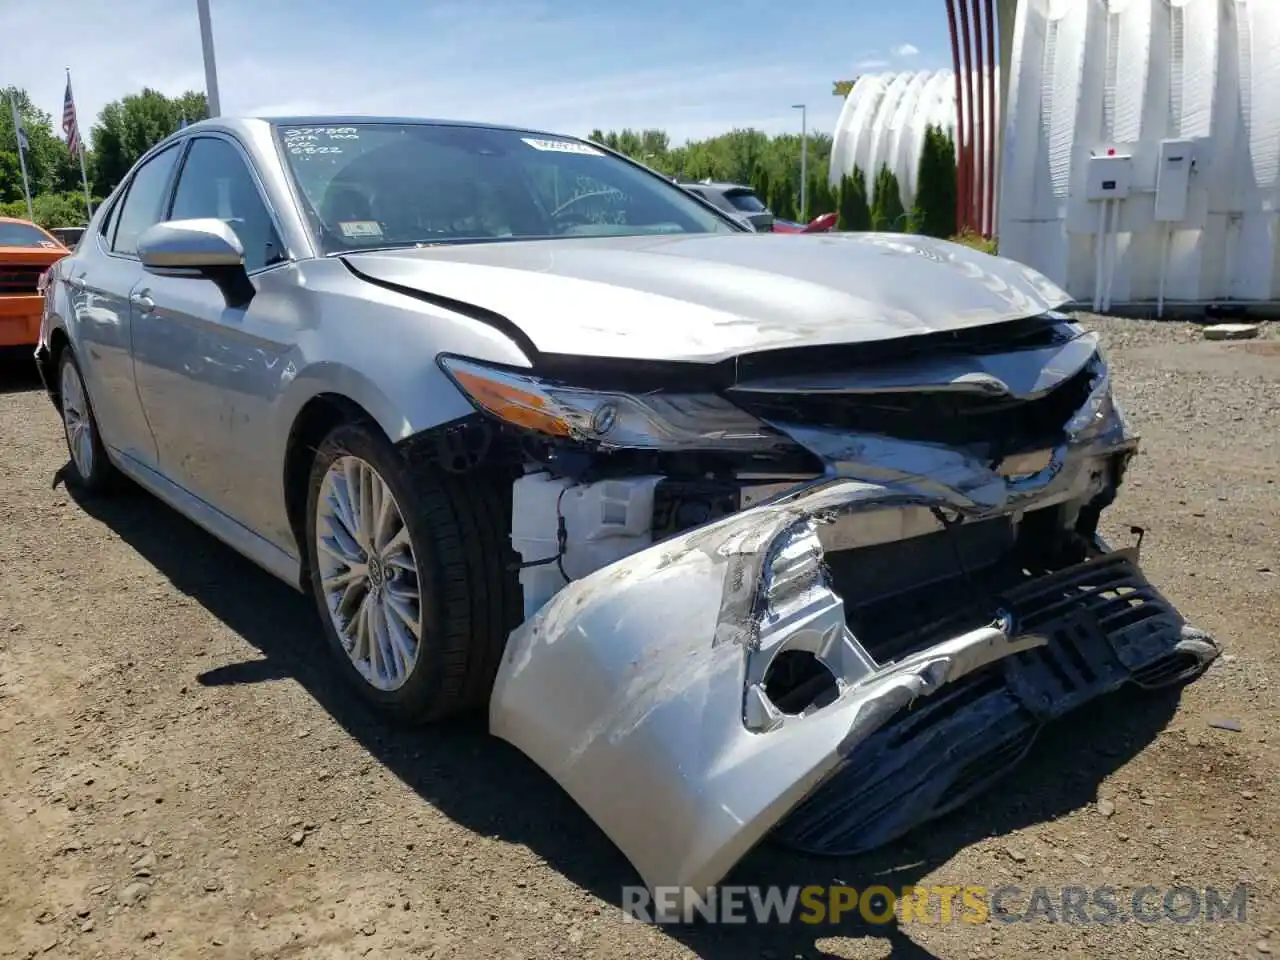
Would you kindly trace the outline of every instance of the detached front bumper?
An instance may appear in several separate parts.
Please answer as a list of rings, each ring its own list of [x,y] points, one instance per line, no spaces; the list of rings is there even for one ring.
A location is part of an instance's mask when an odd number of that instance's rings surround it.
[[[849,852],[877,846],[967,800],[1019,760],[1042,724],[1130,681],[1148,687],[1178,682],[1201,672],[1218,652],[1210,638],[1191,629],[1140,573],[1133,552],[1104,553],[990,595],[986,621],[949,633],[936,632],[907,652],[876,658],[848,626],[844,600],[831,586],[818,531],[846,517],[941,504],[944,498],[853,480],[831,480],[773,504],[761,505],[639,552],[569,585],[512,635],[492,693],[491,732],[514,744],[555,778],[629,858],[647,884],[702,895],[769,832],[798,847],[816,852]],[[785,654],[822,668],[780,696],[776,677]],[[828,688],[809,698],[804,685]]]

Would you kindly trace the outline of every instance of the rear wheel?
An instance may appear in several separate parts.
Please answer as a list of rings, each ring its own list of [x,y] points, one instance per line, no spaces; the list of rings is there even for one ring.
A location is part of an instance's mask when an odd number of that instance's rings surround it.
[[[67,477],[80,489],[96,494],[108,491],[117,479],[116,469],[107,456],[79,367],[71,347],[67,346],[61,351],[59,359],[59,394],[66,444],[71,457]]]
[[[510,569],[510,485],[497,478],[468,477],[465,484],[428,466],[411,464],[372,426],[358,423],[338,426],[319,447],[310,476],[307,537],[311,583],[329,645],[345,675],[368,700],[395,719],[412,722],[435,720],[486,704],[507,634],[521,616],[519,584]]]

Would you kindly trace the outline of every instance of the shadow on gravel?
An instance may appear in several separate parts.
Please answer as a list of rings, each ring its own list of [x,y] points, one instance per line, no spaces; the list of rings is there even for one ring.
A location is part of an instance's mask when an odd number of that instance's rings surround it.
[[[196,681],[209,686],[294,678],[368,752],[437,809],[476,832],[526,845],[555,869],[608,904],[622,907],[622,887],[639,882],[626,860],[556,784],[514,749],[485,733],[480,721],[419,730],[397,730],[376,719],[330,669],[311,599],[288,588],[135,487],[109,499],[75,498],[88,513],[108,525],[176,586],[260,651],[263,658],[224,665],[201,674]],[[1094,802],[1098,784],[1155,739],[1174,714],[1180,694],[1175,688],[1158,694],[1120,693],[1045,732],[1029,757],[1000,788],[881,852],[850,859],[812,859],[767,845],[751,854],[726,881],[733,884],[797,886],[843,884],[860,889],[879,883],[895,891],[918,882],[972,843],[1055,818]],[[818,943],[827,938],[858,939],[857,957],[924,960],[938,956],[911,939],[912,926],[865,924],[855,913],[833,924],[668,926],[666,932],[698,955],[715,960],[772,957],[780,959],[835,957]],[[941,883],[998,886],[998,877],[947,874]],[[958,922],[960,939],[994,934],[1000,923],[978,928]],[[1027,890],[1038,884],[1033,875],[1019,882]]]
[[[0,347],[0,395],[43,389],[33,354],[34,346],[28,347]]]

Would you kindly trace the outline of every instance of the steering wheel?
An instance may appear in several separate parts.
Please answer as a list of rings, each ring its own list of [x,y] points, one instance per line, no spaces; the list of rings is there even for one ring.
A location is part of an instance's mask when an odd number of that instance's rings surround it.
[[[592,224],[595,222],[590,216],[584,213],[568,213],[553,217],[553,225],[561,232],[566,232],[578,226],[584,226]]]

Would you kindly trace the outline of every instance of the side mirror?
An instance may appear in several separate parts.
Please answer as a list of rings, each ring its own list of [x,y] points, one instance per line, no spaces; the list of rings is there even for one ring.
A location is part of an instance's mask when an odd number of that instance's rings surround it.
[[[219,286],[229,307],[242,307],[252,299],[256,291],[245,270],[243,246],[233,230],[220,219],[207,218],[169,221],[156,224],[145,231],[139,239],[138,250],[144,269],[161,276],[205,278]]]

